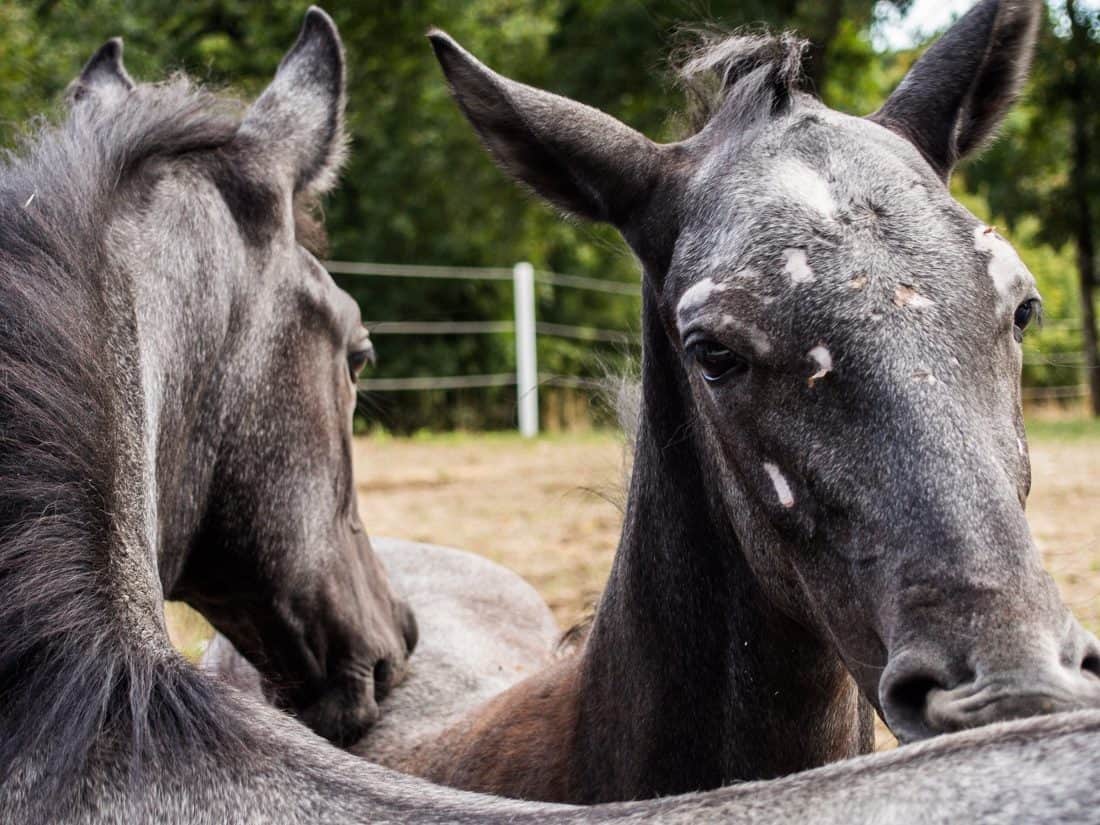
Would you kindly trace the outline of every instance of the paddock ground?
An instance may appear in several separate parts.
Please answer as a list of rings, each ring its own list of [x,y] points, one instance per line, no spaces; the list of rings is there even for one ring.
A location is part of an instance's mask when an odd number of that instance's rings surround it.
[[[355,456],[361,512],[368,532],[460,547],[478,552],[520,573],[544,595],[563,629],[584,616],[598,598],[616,546],[621,519],[625,451],[619,434],[586,433],[525,440],[510,434],[435,435],[402,439],[375,436],[356,439]],[[1100,634],[1100,422],[1040,421],[1029,424],[1033,472],[1029,519],[1047,568],[1052,572],[1073,610],[1092,631]],[[198,656],[210,631],[202,620],[179,605],[168,606],[169,629],[177,646],[191,657]]]

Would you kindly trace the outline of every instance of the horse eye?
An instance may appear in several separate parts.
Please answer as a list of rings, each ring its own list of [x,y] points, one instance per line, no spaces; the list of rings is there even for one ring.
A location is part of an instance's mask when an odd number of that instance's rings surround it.
[[[368,364],[374,365],[376,359],[373,347],[368,339],[364,344],[357,345],[355,349],[349,351],[347,358],[350,374],[353,381],[357,379],[359,375]]]
[[[726,347],[716,342],[704,340],[689,346],[689,354],[696,362],[700,369],[703,379],[709,383],[716,383],[747,370],[748,366],[746,362],[736,354]]]
[[[1039,313],[1040,309],[1039,301],[1036,299],[1030,299],[1020,304],[1015,311],[1014,318],[1014,326],[1017,333],[1020,334],[1026,329]]]

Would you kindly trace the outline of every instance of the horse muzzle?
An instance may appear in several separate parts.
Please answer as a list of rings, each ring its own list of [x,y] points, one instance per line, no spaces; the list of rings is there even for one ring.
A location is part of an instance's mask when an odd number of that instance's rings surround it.
[[[1013,663],[1004,660],[981,662],[980,653],[975,667],[963,669],[962,678],[929,651],[908,651],[889,663],[880,681],[879,698],[885,720],[900,741],[909,742],[1001,721],[1075,710],[1100,707],[1100,643],[1074,621],[1069,631],[1072,638],[1067,647],[1075,652],[1071,655],[1036,656],[1036,652],[1048,646],[1033,644]]]

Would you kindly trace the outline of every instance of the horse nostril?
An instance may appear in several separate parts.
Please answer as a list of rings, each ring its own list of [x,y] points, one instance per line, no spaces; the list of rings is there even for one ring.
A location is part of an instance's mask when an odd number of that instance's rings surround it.
[[[1095,677],[1100,678],[1100,654],[1096,653],[1087,654],[1081,663],[1081,670]]]
[[[896,736],[903,742],[919,740],[931,736],[936,732],[929,723],[928,714],[929,697],[932,691],[943,687],[940,681],[924,673],[917,673],[898,678],[889,685],[883,697],[883,710],[888,724]]]
[[[381,702],[390,692],[392,688],[393,674],[394,673],[392,663],[386,659],[381,659],[374,666],[373,672],[374,692],[376,702]]]
[[[927,702],[928,696],[932,689],[938,687],[938,683],[933,679],[922,676],[916,676],[901,681],[892,686],[888,698],[891,705],[896,709],[909,713],[922,715]]]

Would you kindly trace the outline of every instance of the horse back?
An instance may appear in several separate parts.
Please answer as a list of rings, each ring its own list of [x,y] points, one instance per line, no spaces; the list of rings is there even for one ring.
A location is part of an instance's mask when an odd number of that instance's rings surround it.
[[[413,753],[401,769],[439,783],[462,789],[501,796],[550,802],[566,802],[572,797],[569,785],[571,757],[576,734],[579,692],[579,657],[570,657],[523,681],[483,705],[468,717]]]

